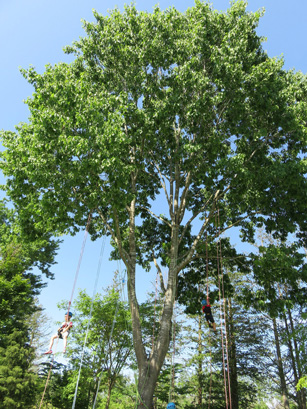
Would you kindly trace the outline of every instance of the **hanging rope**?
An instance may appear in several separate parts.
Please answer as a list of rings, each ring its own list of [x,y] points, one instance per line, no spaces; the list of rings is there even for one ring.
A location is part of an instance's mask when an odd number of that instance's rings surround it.
[[[75,275],[74,283],[73,284],[71,296],[69,301],[67,314],[68,314],[70,309],[74,293],[78,277],[82,260],[86,242],[88,234],[89,227],[91,222],[92,211],[90,211],[87,222],[85,231],[82,245],[78,263]]]
[[[225,357],[224,341],[223,326],[223,315],[222,311],[221,294],[221,286],[220,271],[219,250],[219,242],[218,240],[216,244],[217,252],[217,267],[218,279],[219,297],[220,311],[221,331],[222,352],[223,371],[224,375],[224,386],[225,392],[226,408],[228,409],[229,407],[228,400],[227,383],[226,378]],[[216,221],[217,223],[217,218]]]
[[[221,243],[220,234],[220,226],[219,207],[218,209],[218,219],[219,239],[220,258],[220,262],[222,274],[221,273],[222,281],[222,288],[223,304],[224,318],[225,335],[226,349],[226,353],[228,369],[227,373],[228,379],[228,385],[229,401],[230,409],[232,409],[231,391],[230,378],[230,369],[229,365],[228,348],[228,334],[226,322],[226,308],[224,287],[223,272],[223,260]]]
[[[209,391],[208,408],[209,409],[210,409],[211,404],[212,386],[212,358],[211,341],[211,332],[209,328],[209,354],[210,370],[210,374]]]
[[[209,394],[208,405],[208,409],[210,409],[211,402],[212,384],[212,360],[211,341],[211,335],[210,326],[209,328],[209,345],[210,365],[210,375]],[[208,239],[207,230],[206,233],[205,237],[206,253],[206,270],[207,290],[207,301],[209,298],[209,266],[208,247]]]
[[[173,297],[173,346],[173,350],[171,362],[170,382],[169,401],[170,403],[172,399],[172,394],[174,390],[175,382],[175,342],[176,322],[176,313],[175,309],[176,299],[176,285],[175,285]],[[177,266],[177,258],[178,254],[176,253],[174,258],[173,267],[172,265],[173,270],[172,272],[174,275],[174,272]],[[177,284],[177,278],[175,275],[174,278]]]
[[[120,300],[120,296],[118,296],[117,301],[116,308],[113,320],[110,334],[108,343],[111,344],[113,333],[116,321],[116,319],[119,307]],[[101,372],[98,383],[97,387],[94,401],[92,409],[95,409],[98,395],[102,378],[103,376],[103,372],[101,369]],[[124,280],[122,280],[121,285],[122,287],[124,284]],[[104,362],[105,363],[106,361],[106,356]]]
[[[79,272],[83,255],[88,232],[91,219],[91,213],[90,211],[88,218],[86,227],[85,231],[82,245],[78,263],[76,272],[72,291],[70,301],[69,301],[67,314],[68,316],[69,312],[74,292]],[[40,404],[39,409],[41,409],[45,394],[49,381],[53,365],[55,355],[53,355],[53,359],[52,359],[47,379],[46,381],[44,390]],[[56,347],[57,348],[59,337],[57,340]]]
[[[104,238],[102,242],[99,260],[97,269],[96,278],[94,286],[93,293],[91,300],[91,304],[87,327],[86,331],[86,335],[84,341],[83,347],[80,364],[78,376],[76,385],[75,390],[74,398],[72,408],[73,409],[75,408],[79,383],[84,356],[86,346],[87,342],[90,324],[90,323],[92,316],[93,308],[94,304],[94,300],[96,293],[100,275],[103,256],[105,244],[106,236],[104,236]]]
[[[158,272],[157,270],[156,279],[155,292],[154,309],[153,327],[152,344],[152,351],[154,347],[155,336],[155,332],[156,316],[156,305],[157,301],[158,283]]]
[[[209,268],[208,261],[209,263],[208,254],[208,247],[207,238],[208,240],[207,233],[207,229],[206,232],[205,238],[206,250],[206,276],[207,288],[207,292],[206,297],[207,295],[207,301],[209,298]]]
[[[173,332],[172,330],[173,350],[171,359],[170,378],[170,383],[169,398],[169,402],[173,401],[172,400],[172,395],[174,390],[175,384],[175,346],[176,348],[175,342],[176,322],[176,317],[175,306],[176,300],[174,301],[173,320]]]
[[[41,409],[43,402],[45,394],[47,389],[47,385],[48,385],[51,374],[52,369],[53,367],[55,356],[55,355],[57,348],[59,339],[58,337],[55,347],[55,351],[51,361],[50,367],[48,373],[47,380],[46,378],[45,386],[40,403],[39,409]]]

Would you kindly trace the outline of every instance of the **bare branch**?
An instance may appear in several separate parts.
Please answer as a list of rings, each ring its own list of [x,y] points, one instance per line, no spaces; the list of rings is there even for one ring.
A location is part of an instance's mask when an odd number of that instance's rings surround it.
[[[186,177],[185,187],[183,191],[180,199],[179,216],[179,222],[180,224],[183,219],[184,215],[185,212],[186,202],[187,193],[188,193],[191,182],[191,170]]]
[[[99,209],[97,209],[98,213],[103,221],[104,224],[111,235],[111,236],[117,245],[122,259],[125,263],[126,267],[129,263],[130,265],[130,259],[129,255],[123,248],[121,244],[120,235],[119,229],[117,223],[115,223],[117,227],[117,231],[118,237],[117,236],[112,228],[102,213]],[[114,220],[117,216],[114,215]]]
[[[167,191],[165,182],[164,177],[161,172],[159,167],[155,161],[153,159],[153,163],[159,174],[160,178],[160,182],[161,186],[163,189],[165,193],[166,198],[168,203],[170,215],[172,219],[173,217],[172,202],[171,195],[169,196]],[[170,185],[172,186],[171,182],[170,180]]]
[[[165,219],[160,216],[159,216],[153,212],[148,208],[142,206],[139,208],[143,209],[164,223],[171,228],[171,223],[170,223]]]
[[[214,196],[213,204],[210,212],[208,216],[209,217],[206,217],[204,222],[201,227],[198,234],[195,239],[192,245],[190,250],[188,251],[187,256],[177,267],[177,274],[190,262],[195,252],[196,247],[204,232],[212,216],[212,215],[215,211],[217,201],[219,197],[220,191],[221,190],[217,190]]]
[[[177,159],[175,163],[175,189],[174,206],[173,211],[174,209],[174,217],[178,216],[179,197],[180,185],[180,167]],[[176,124],[174,124],[174,130],[176,145],[176,156],[177,154],[179,149],[180,135],[180,128],[176,130]],[[176,220],[176,223],[179,223],[179,220]]]
[[[206,202],[199,210],[198,212],[197,212],[189,219],[184,227],[181,237],[179,240],[179,244],[180,244],[188,228],[192,223],[195,218],[198,217],[201,212],[204,211],[207,206],[213,197],[213,202],[214,201],[215,201],[220,197],[218,197],[220,190],[216,191],[215,195],[213,196],[213,193],[210,197]]]
[[[165,294],[166,289],[165,288],[163,277],[163,275],[159,264],[158,263],[153,251],[152,250],[152,254],[153,260],[158,272],[160,280],[160,285],[162,293]]]

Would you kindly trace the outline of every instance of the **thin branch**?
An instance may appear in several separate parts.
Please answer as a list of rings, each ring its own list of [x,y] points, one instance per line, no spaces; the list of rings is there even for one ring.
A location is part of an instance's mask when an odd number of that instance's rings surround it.
[[[117,237],[114,231],[105,218],[102,213],[99,209],[97,209],[98,213],[103,221],[104,224],[108,230],[116,244],[117,244],[119,252],[120,252],[122,259],[125,263],[126,265],[130,264],[130,259],[129,255],[123,248],[121,244],[121,240],[119,240],[120,234],[119,229],[116,223],[115,224],[117,227],[117,234],[119,234],[119,236]]]
[[[180,170],[178,158],[175,163],[175,187],[174,208],[174,216],[176,217],[178,214],[179,199],[180,185]],[[177,155],[178,153],[180,141],[180,127],[177,131],[176,126],[176,124],[174,124],[174,130],[176,145],[176,149],[175,154]],[[175,220],[175,222],[179,224],[179,220]]]
[[[197,236],[196,237],[186,258],[178,265],[177,270],[177,274],[190,262],[195,252],[196,247],[202,236],[205,229],[213,214],[215,210],[215,206],[220,192],[218,189],[215,194],[213,203],[212,208],[208,216],[209,217],[206,217],[204,222],[201,227]]]
[[[187,193],[188,193],[191,182],[191,171],[189,171],[187,176],[186,179],[185,186],[180,199],[179,216],[179,222],[180,224],[183,219],[184,213],[185,213],[186,201]]]
[[[253,212],[252,212],[248,214],[247,215],[240,218],[236,221],[234,222],[230,225],[224,228],[221,232],[221,234],[233,227],[242,221],[249,217],[253,215],[260,214],[260,211],[255,211]]]
[[[164,223],[171,228],[171,223],[170,223],[165,219],[160,216],[157,215],[148,208],[147,208],[143,206],[140,207],[140,208],[146,211]]]
[[[208,204],[211,201],[212,197],[214,202],[215,201],[219,198],[218,196],[220,191],[218,189],[215,193],[214,197],[213,194],[210,197],[202,207],[200,208],[198,212],[197,212],[189,219],[184,227],[183,231],[179,240],[179,244],[180,244],[188,228],[192,223],[195,218],[198,217],[201,212],[206,208]]]
[[[168,203],[170,215],[172,219],[173,218],[173,214],[172,205],[171,195],[169,196],[167,191],[165,183],[164,178],[159,168],[159,167],[153,159],[153,163],[159,174],[160,178],[160,182],[161,186],[163,189],[165,193],[166,198]],[[172,186],[171,184],[171,180],[170,183],[171,187]]]
[[[163,276],[161,269],[158,263],[153,251],[152,250],[152,254],[153,260],[158,272],[160,280],[160,285],[162,293],[165,294],[166,291],[164,283]]]

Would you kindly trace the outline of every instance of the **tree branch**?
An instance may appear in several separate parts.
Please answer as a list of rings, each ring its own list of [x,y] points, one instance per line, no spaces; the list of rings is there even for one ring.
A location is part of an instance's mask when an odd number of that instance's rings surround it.
[[[158,272],[160,280],[160,285],[162,293],[165,294],[166,289],[165,288],[163,277],[163,275],[160,267],[158,263],[156,258],[155,257],[153,250],[152,253],[153,260]]]
[[[105,218],[102,213],[99,209],[97,209],[98,213],[103,221],[104,224],[107,229],[111,235],[111,236],[115,242],[118,247],[118,249],[123,260],[126,266],[130,263],[130,259],[129,255],[123,248],[121,244],[120,233],[118,228],[117,230],[117,234],[119,234],[119,239],[117,236],[114,231]],[[114,214],[114,218],[115,220],[115,216]]]

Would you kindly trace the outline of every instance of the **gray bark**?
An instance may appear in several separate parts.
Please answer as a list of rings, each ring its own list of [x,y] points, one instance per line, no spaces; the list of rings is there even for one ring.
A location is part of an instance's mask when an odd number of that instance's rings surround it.
[[[273,326],[275,341],[277,359],[278,375],[279,373],[280,383],[280,390],[281,392],[284,409],[290,409],[288,398],[288,394],[287,389],[284,373],[282,361],[281,351],[280,347],[279,336],[277,328],[276,320],[277,319],[273,318]]]

